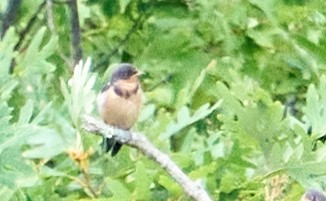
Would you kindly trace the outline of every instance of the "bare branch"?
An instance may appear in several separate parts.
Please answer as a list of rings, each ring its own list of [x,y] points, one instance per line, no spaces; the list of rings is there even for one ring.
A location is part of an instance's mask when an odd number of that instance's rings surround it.
[[[47,22],[49,29],[53,35],[58,35],[56,29],[54,21],[53,8],[53,0],[46,0],[47,16]],[[62,52],[59,50],[61,50],[60,47],[57,51],[58,54],[65,63],[69,66],[70,64],[69,58]]]
[[[96,66],[97,67],[104,65],[108,63],[109,63],[110,58],[117,53],[122,46],[128,41],[134,32],[136,32],[139,27],[140,26],[143,19],[143,15],[140,15],[134,22],[132,26],[128,31],[122,40],[118,43],[117,47],[113,48],[110,52],[102,57]]]
[[[46,4],[45,0],[44,2],[41,3],[38,7],[36,11],[32,16],[28,22],[26,27],[25,27],[23,31],[20,32],[19,36],[19,40],[16,44],[14,49],[17,50],[21,47],[20,46],[25,38],[26,35],[30,30],[36,21],[37,17],[42,10]]]
[[[191,180],[172,160],[169,156],[163,153],[152,144],[148,140],[145,136],[140,133],[136,133],[115,128],[105,124],[105,123],[93,117],[89,116],[85,116],[83,120],[84,120],[83,128],[88,131],[109,138],[113,138],[119,142],[130,146],[135,148],[139,150],[146,156],[150,159],[154,161],[158,164],[169,173],[172,178],[181,186],[186,194],[193,199],[197,201],[211,201],[211,199],[200,183]]]
[[[76,64],[80,61],[82,57],[81,38],[81,33],[78,14],[77,0],[72,0],[70,1],[69,2],[69,6],[71,13],[71,36],[72,56],[72,60],[71,69],[73,69]]]

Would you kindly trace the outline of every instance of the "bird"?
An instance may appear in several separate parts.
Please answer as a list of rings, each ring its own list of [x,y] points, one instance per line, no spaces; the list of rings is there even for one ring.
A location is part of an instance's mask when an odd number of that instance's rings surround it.
[[[127,63],[120,63],[117,67],[113,73],[108,83],[104,86],[97,99],[99,113],[105,123],[118,128],[129,131],[132,126],[134,125],[138,118],[141,109],[143,93],[139,80],[140,72],[136,67],[131,64]],[[115,156],[119,151],[122,145],[121,143],[117,142],[112,138],[105,138],[104,136],[103,142],[104,150],[107,152],[111,151],[111,156]]]

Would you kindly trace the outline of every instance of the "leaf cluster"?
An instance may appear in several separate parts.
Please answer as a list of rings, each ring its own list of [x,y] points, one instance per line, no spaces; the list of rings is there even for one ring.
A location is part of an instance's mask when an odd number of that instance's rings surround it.
[[[85,57],[71,72],[65,60],[70,49],[69,17],[69,11],[65,2],[55,1],[53,7],[53,21],[56,29],[46,28],[49,16],[45,10],[38,14],[37,21],[23,40],[22,47],[16,50],[16,44],[21,38],[21,31],[32,16],[35,4],[42,1],[24,1],[16,24],[7,30],[0,43],[0,200],[162,200],[189,200],[179,187],[162,169],[133,149],[126,147],[114,158],[104,153],[99,145],[102,141],[98,137],[86,134],[81,127],[80,118],[85,112],[97,115],[95,98],[102,85],[106,83],[114,63],[129,61],[145,72],[142,82],[146,98],[139,120],[133,129],[145,133],[154,144],[169,155],[191,178],[203,184],[214,200],[298,200],[305,189],[312,188],[325,191],[326,160],[325,149],[326,92],[325,5],[322,0],[309,1],[293,0],[250,0],[246,1],[198,0],[157,1],[153,0],[87,0],[78,2],[82,47]],[[6,3],[0,2],[0,13],[5,13]]]

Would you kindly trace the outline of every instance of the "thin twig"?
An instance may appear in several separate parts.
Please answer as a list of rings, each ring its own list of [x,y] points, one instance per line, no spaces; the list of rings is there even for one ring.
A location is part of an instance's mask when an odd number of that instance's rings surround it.
[[[89,189],[93,197],[95,198],[97,197],[97,193],[96,192],[91,185],[90,180],[89,174],[88,171],[87,171],[83,168],[82,167],[82,172],[84,176],[84,182],[87,188],[88,189]]]
[[[143,15],[141,15],[135,20],[131,28],[129,29],[127,33],[124,37],[118,44],[118,45],[107,54],[102,57],[99,62],[96,66],[96,68],[103,65],[107,64],[111,57],[118,52],[121,47],[122,46],[128,41],[133,33],[137,30],[141,23],[140,22],[142,21]]]
[[[107,125],[103,122],[93,117],[89,116],[85,116],[83,125],[84,129],[92,133],[98,134],[103,136],[107,138],[113,138],[117,141],[135,148],[139,150],[146,156],[150,159],[154,161],[170,174],[170,175],[183,189],[186,194],[193,199],[197,201],[212,201],[208,194],[204,189],[202,185],[198,182],[192,181],[172,160],[169,156],[163,153],[152,144],[148,140],[145,136],[139,133],[131,133],[131,132],[115,128]]]
[[[63,175],[69,179],[74,181],[84,188],[85,188],[89,189],[88,185],[83,181],[80,179],[76,177],[69,175]]]
[[[73,150],[68,150],[68,154],[78,165],[83,175],[84,179],[83,180],[79,180],[83,183],[78,182],[83,185],[82,186],[83,188],[88,189],[88,190],[93,198],[96,198],[98,194],[92,186],[90,180],[90,176],[88,170],[89,168],[88,164],[89,156],[88,152],[86,152],[76,149],[71,149]],[[78,134],[77,136],[79,136]]]
[[[158,87],[162,84],[164,84],[168,82],[172,79],[173,75],[171,74],[167,74],[165,77],[155,84],[149,88],[145,90],[149,92],[152,91]]]
[[[53,0],[46,0],[47,6],[46,5],[47,11],[47,22],[49,29],[53,35],[57,36],[58,35],[55,27],[53,11]],[[61,49],[62,48],[58,48],[57,52],[58,54],[65,63],[69,66],[70,64],[68,57],[64,55],[64,53],[60,51]]]
[[[77,0],[71,0],[69,4],[69,6],[71,14],[71,21],[70,19],[71,25],[71,36],[72,56],[72,63],[70,66],[73,71],[74,66],[81,60],[82,56],[81,39],[81,33],[78,14]]]
[[[19,49],[21,44],[25,38],[26,34],[29,32],[33,25],[36,21],[37,17],[42,10],[46,4],[46,1],[43,2],[39,5],[37,10],[36,11],[32,16],[28,22],[28,23],[24,30],[20,32],[19,37],[19,39],[17,43],[16,44],[14,49],[17,50]]]

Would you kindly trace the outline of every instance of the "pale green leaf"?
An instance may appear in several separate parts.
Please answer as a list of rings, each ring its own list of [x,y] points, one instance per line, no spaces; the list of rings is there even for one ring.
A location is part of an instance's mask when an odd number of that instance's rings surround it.
[[[162,139],[166,139],[170,137],[178,132],[184,128],[204,118],[210,114],[220,106],[223,100],[219,100],[221,101],[216,102],[213,106],[209,107],[209,104],[205,104],[196,110],[193,116],[190,116],[189,110],[186,106],[182,107],[178,113],[177,122],[172,121],[168,126],[165,132],[160,135],[161,140]]]
[[[135,191],[133,192],[137,200],[150,200],[150,194],[151,196],[150,189],[150,185],[152,181],[152,177],[150,173],[145,166],[143,162],[139,161],[136,165],[136,170],[134,175],[135,177]]]
[[[0,100],[6,101],[10,99],[11,98],[13,94],[12,93],[14,90],[18,85],[18,81],[13,79],[4,79],[0,81]]]
[[[35,170],[21,157],[20,150],[19,141],[18,141],[5,149],[5,150],[0,153],[0,184],[2,184],[12,189],[32,186],[38,183],[39,179],[37,175]],[[22,138],[18,139],[22,141]]]
[[[326,161],[310,161],[304,163],[300,162],[293,164],[290,165],[286,167],[286,170],[291,177],[297,181],[303,186],[307,188],[316,188],[318,189],[325,185],[326,185],[325,179],[326,171],[324,167],[326,166]]]
[[[15,191],[14,190],[2,185],[0,185],[0,196],[2,201],[10,201]]]
[[[120,8],[120,13],[125,13],[126,8],[130,2],[130,0],[119,0]]]
[[[63,152],[66,148],[65,143],[61,136],[55,131],[49,128],[33,126],[34,127],[31,127],[29,132],[33,132],[33,135],[27,139],[27,143],[31,148],[23,152],[23,157],[30,158],[50,158]]]
[[[317,90],[315,86],[311,84],[308,89],[306,96],[306,105],[303,109],[305,115],[304,119],[309,124],[307,125],[312,127],[312,136],[315,140],[316,139],[324,135],[325,134],[324,132],[326,128],[326,123],[325,125],[326,119],[326,76],[322,75],[320,79],[320,85],[318,89]]]
[[[153,104],[150,104],[146,105],[142,108],[138,121],[141,122],[148,120],[151,116],[153,116],[154,113],[156,109],[156,106]]]
[[[274,11],[275,5],[277,1],[275,0],[267,0],[263,1],[257,0],[250,0],[249,2],[256,6],[264,12],[270,20],[273,20],[275,16],[276,18]]]
[[[1,39],[0,44],[0,65],[1,63],[0,72],[0,78],[3,79],[9,76],[9,72],[12,60],[13,59],[15,55],[14,51],[14,47],[16,43],[18,37],[17,36],[15,33],[15,29],[12,27],[6,31],[6,32],[5,36]]]
[[[45,177],[63,177],[67,176],[65,172],[60,171],[49,167],[47,166],[42,166],[40,170],[40,174]]]
[[[65,99],[65,102],[68,108],[70,116],[75,126],[79,125],[79,120],[83,113],[91,113],[94,107],[94,102],[96,98],[95,92],[92,90],[94,83],[95,85],[96,76],[90,73],[91,61],[89,57],[86,62],[80,61],[78,65],[75,67],[73,76],[69,81],[67,85],[63,79],[60,80],[61,90]]]
[[[35,103],[31,100],[28,100],[25,105],[21,108],[18,122],[17,123],[21,125],[29,123],[33,114],[34,104]]]
[[[40,112],[41,113],[39,113],[35,116],[31,122],[32,124],[37,125],[41,123],[41,122],[45,120],[48,115],[48,114],[51,109],[53,105],[52,106],[52,102],[49,102],[48,104],[44,106]]]
[[[111,201],[129,201],[130,199],[130,192],[123,183],[117,180],[112,179],[110,178],[106,178],[106,184],[110,190],[113,194],[113,196],[108,198],[106,198],[106,200]]]
[[[180,195],[181,193],[182,195],[182,190],[180,186],[173,180],[167,176],[163,175],[160,175],[159,178],[158,183],[168,190],[170,194],[170,196],[174,196],[176,197]]]
[[[46,31],[46,27],[42,27],[36,34],[33,38],[31,42],[26,51],[26,55],[19,55],[17,59],[17,64],[18,62],[19,66],[23,67],[26,75],[29,76],[35,76],[35,74],[46,74],[54,71],[55,70],[55,66],[47,61],[48,57],[52,55],[54,52],[57,46],[58,42],[58,38],[54,35],[45,46],[41,47],[44,36]]]

